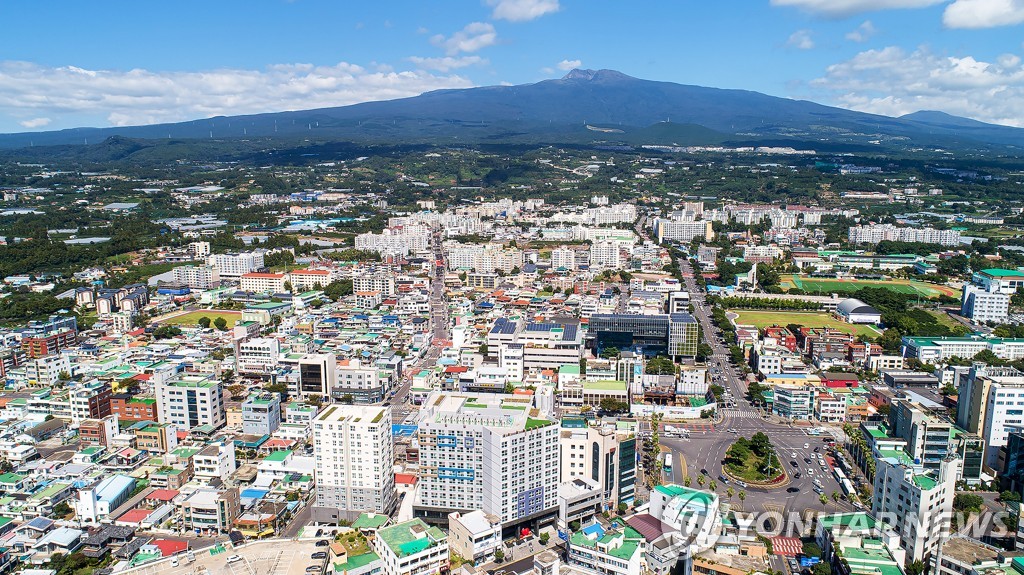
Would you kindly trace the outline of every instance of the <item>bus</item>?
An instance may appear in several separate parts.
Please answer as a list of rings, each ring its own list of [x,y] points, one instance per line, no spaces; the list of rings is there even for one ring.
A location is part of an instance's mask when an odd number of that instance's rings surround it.
[[[664,461],[663,468],[665,472],[671,474],[672,470],[672,453],[666,453],[664,457]]]

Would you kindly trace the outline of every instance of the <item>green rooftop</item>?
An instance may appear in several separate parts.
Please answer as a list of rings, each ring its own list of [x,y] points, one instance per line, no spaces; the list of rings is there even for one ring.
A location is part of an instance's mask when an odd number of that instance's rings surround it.
[[[599,391],[626,392],[626,382],[619,380],[599,380],[597,381],[585,381],[583,384],[584,391]]]
[[[528,417],[525,427],[525,430],[531,430],[543,427],[552,424],[553,422],[549,420],[543,419],[537,419]]]
[[[404,557],[418,553],[430,547],[436,542],[447,539],[444,533],[435,527],[430,527],[420,519],[412,520],[379,530],[376,535],[399,557]]]
[[[697,501],[709,508],[715,499],[715,495],[707,492],[686,487],[675,484],[663,484],[655,487],[656,490],[670,497],[682,497],[689,501]]]
[[[870,514],[861,512],[856,512],[852,513],[847,513],[824,516],[820,516],[817,522],[826,529],[838,526],[850,528],[851,526],[859,528],[872,529],[876,526],[876,520]]]
[[[0,476],[0,484],[11,484],[18,483],[24,480],[25,476],[20,475],[13,473],[5,473]]]
[[[1000,278],[1004,277],[1009,278],[1024,278],[1024,272],[1017,270],[1012,270],[996,268],[990,268],[979,271],[980,274],[996,278]]]
[[[275,451],[266,456],[264,460],[274,462],[283,462],[292,454],[292,450],[282,450],[278,451]]]
[[[335,563],[334,568],[335,572],[345,572],[349,570],[354,570],[363,567],[380,559],[378,555],[372,552],[369,552],[364,554],[348,557],[346,563]]]
[[[361,513],[352,524],[351,527],[355,529],[378,529],[384,526],[388,522],[389,518],[387,515],[381,514],[375,514],[371,517],[368,513]]]
[[[925,491],[933,489],[937,484],[936,480],[930,476],[924,475],[914,475],[913,480],[916,486]]]

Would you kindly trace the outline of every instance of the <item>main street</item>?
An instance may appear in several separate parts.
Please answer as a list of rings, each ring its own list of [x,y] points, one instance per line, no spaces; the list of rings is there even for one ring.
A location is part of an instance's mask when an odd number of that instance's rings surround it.
[[[409,396],[413,378],[422,368],[435,365],[449,337],[449,314],[444,292],[445,267],[443,249],[439,232],[435,232],[432,236],[431,242],[435,263],[435,272],[430,283],[430,315],[432,339],[429,347],[422,357],[406,367],[398,388],[391,399],[393,419],[393,423],[403,423],[413,410]]]
[[[688,259],[682,258],[678,261],[685,288],[690,295],[694,315],[712,352],[708,360],[709,375],[714,383],[722,386],[734,399],[734,406],[721,409],[722,422],[702,431],[691,430],[687,438],[669,438],[661,434],[661,444],[671,452],[676,463],[666,480],[681,484],[688,475],[694,482],[700,474],[706,475],[705,488],[713,479],[720,495],[731,487],[736,495],[743,490],[747,498],[742,503],[734,496],[732,503],[749,512],[789,512],[851,510],[854,506],[842,499],[838,503],[831,500],[832,494],[843,492],[831,469],[826,456],[827,446],[821,437],[809,435],[806,429],[778,420],[761,412],[747,397],[746,384],[740,372],[731,364],[727,344],[721,339],[720,332],[712,324],[704,291],[697,284],[694,271]],[[759,432],[766,433],[775,447],[779,462],[790,478],[785,487],[766,489],[740,485],[730,480],[723,484],[722,462],[729,447],[739,437],[749,438]],[[646,238],[646,216],[638,222],[637,231]],[[815,486],[830,499],[826,505],[822,505]]]

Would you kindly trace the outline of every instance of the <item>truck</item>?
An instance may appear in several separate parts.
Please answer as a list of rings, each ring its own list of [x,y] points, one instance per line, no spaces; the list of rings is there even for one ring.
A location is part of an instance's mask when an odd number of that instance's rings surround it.
[[[689,432],[686,428],[669,425],[665,425],[664,432],[665,437],[670,438],[685,438],[689,436]]]

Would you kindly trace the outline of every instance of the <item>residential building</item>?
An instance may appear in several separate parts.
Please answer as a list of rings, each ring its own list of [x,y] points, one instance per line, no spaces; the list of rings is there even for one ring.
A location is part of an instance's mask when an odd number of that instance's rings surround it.
[[[314,521],[335,523],[340,519],[351,519],[365,511],[387,514],[391,513],[395,505],[394,460],[391,408],[386,406],[360,406],[330,405],[317,415],[312,424],[315,459],[316,498],[313,510]]]
[[[158,408],[159,422],[164,423],[172,423],[180,428],[189,430],[201,426],[208,426],[212,429],[216,429],[224,425],[226,421],[222,396],[222,387],[220,381],[211,377],[185,373],[170,381],[159,380],[154,387]]]
[[[230,441],[219,441],[205,446],[192,456],[192,465],[195,478],[208,484],[213,481],[226,482],[236,470],[236,452],[234,443]]]
[[[421,476],[413,506],[414,515],[443,524],[451,511],[481,511],[499,517],[505,530],[528,525],[536,531],[537,526],[554,523],[557,506],[559,426],[544,417],[531,405],[530,398],[500,394],[465,394],[434,391],[427,397],[419,414],[417,436],[419,441]]]
[[[938,469],[942,461],[947,458],[951,450],[952,424],[940,415],[935,413],[920,404],[902,399],[894,399],[891,404],[889,416],[889,425],[892,436],[907,441],[906,452],[924,467],[930,469]]]
[[[481,509],[463,514],[456,512],[450,513],[448,518],[449,532],[449,544],[452,552],[469,561],[479,564],[485,563],[493,559],[495,550],[499,549],[503,540],[500,519],[495,516],[486,514]]]
[[[303,270],[294,270],[288,273],[288,280],[292,286],[292,290],[296,292],[300,292],[319,289],[321,290],[332,282],[331,272],[327,270],[320,270],[307,269]]]
[[[711,220],[672,220],[657,218],[654,224],[654,231],[659,243],[670,240],[682,243],[688,243],[696,239],[711,241],[715,238]]]
[[[872,513],[898,529],[901,546],[907,551],[907,562],[919,560],[927,562],[938,547],[943,538],[948,536],[956,485],[958,461],[954,459],[943,460],[937,470],[925,468],[901,452],[883,452],[877,462],[873,488]]]
[[[148,397],[136,397],[127,393],[111,394],[110,401],[111,415],[116,415],[121,421],[158,421],[158,411],[156,399]]]
[[[210,255],[207,259],[207,265],[214,267],[221,277],[238,278],[245,274],[253,272],[264,267],[264,256],[263,252],[243,252],[245,253],[225,254],[216,254]]]
[[[250,395],[242,404],[242,430],[244,434],[258,436],[269,436],[277,430],[281,423],[281,399],[278,393],[264,392]]]
[[[439,528],[429,526],[420,519],[413,520],[378,529],[371,541],[372,548],[382,561],[384,575],[442,575],[449,572],[450,566],[448,537]]]
[[[209,265],[193,266],[195,265],[177,266],[173,270],[173,283],[184,285],[192,289],[201,290],[208,290],[219,286],[220,282],[220,273],[216,267]]]
[[[332,400],[337,401],[364,403],[378,403],[384,401],[385,397],[389,390],[388,385],[390,379],[386,373],[382,374],[380,369],[371,364],[363,364],[357,359],[339,361],[337,366],[335,383],[331,384],[330,393]]]
[[[182,522],[182,527],[189,531],[209,535],[228,532],[233,528],[234,522],[238,517],[240,512],[240,502],[238,489],[233,487],[223,487],[219,488],[201,487],[182,498],[178,503],[179,512]]]
[[[88,444],[107,447],[111,445],[113,437],[119,433],[118,419],[117,415],[109,415],[100,419],[85,419],[81,421],[79,428],[79,435],[83,444]]]
[[[958,230],[940,230],[928,227],[899,227],[889,224],[877,224],[875,225],[862,225],[850,227],[848,237],[851,244],[876,244],[882,241],[892,241],[937,244],[948,246],[955,246],[960,245],[961,235]]]
[[[288,275],[281,273],[266,273],[250,272],[240,275],[240,289],[244,291],[259,293],[282,293],[287,291],[285,285],[288,281]]]
[[[644,537],[634,529],[616,520],[607,529],[596,521],[571,534],[568,544],[567,565],[586,573],[594,573],[604,575],[634,575],[642,572]]]
[[[990,292],[981,287],[974,285],[965,285],[962,292],[961,309],[961,315],[970,319],[975,322],[980,323],[992,322],[997,323],[1004,323],[1008,322],[1011,295],[995,291]]]

